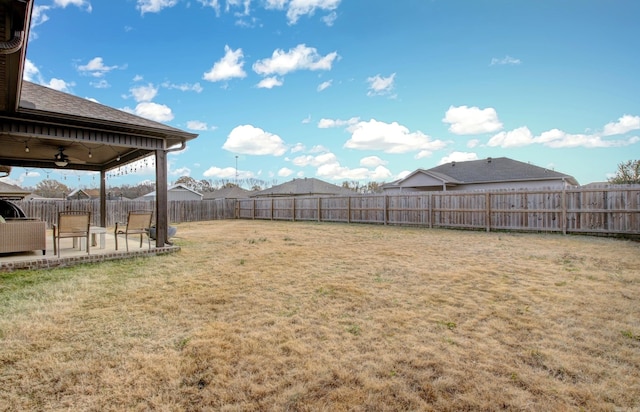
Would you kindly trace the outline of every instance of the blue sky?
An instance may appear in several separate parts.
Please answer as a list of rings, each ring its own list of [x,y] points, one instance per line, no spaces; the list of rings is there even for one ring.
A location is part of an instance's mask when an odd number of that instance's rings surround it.
[[[171,182],[186,174],[196,179],[235,180],[236,170],[240,178],[256,178],[276,185],[298,177],[314,177],[338,184],[346,180],[390,182],[418,168],[430,168],[446,162],[505,156],[572,175],[582,184],[605,180],[615,172],[619,162],[640,158],[640,2],[633,0],[241,0],[36,0],[25,79],[200,134],[185,151],[169,156]],[[10,178],[27,187],[45,178],[57,179],[72,187],[97,186],[97,176],[82,172],[14,169]],[[132,184],[154,178],[153,171],[140,167],[109,178],[108,185]]]

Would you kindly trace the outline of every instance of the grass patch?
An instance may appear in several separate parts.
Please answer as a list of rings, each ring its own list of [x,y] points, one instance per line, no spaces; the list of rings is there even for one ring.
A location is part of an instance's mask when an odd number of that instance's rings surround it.
[[[22,271],[0,274],[0,410],[293,410],[635,410],[640,408],[640,243],[613,239],[557,235],[492,233],[341,224],[229,220],[180,224],[177,242],[183,249],[176,254],[43,271]]]

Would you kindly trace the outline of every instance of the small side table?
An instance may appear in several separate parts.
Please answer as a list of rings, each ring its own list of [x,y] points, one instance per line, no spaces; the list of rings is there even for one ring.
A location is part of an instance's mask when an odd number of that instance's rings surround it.
[[[91,238],[92,246],[97,246],[97,236],[95,235],[100,235],[100,249],[105,249],[106,242],[105,241],[106,233],[107,229],[105,227],[91,226],[90,229]]]

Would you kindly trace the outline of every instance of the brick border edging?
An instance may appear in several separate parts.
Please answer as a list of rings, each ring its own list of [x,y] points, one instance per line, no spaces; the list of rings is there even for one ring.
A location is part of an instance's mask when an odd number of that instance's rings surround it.
[[[164,246],[166,247],[155,248],[148,250],[142,250],[130,252],[112,252],[104,254],[87,255],[57,258],[43,258],[21,261],[0,263],[0,272],[11,272],[17,270],[30,270],[45,269],[60,268],[89,263],[95,263],[139,257],[163,255],[177,252],[182,249],[178,246]]]

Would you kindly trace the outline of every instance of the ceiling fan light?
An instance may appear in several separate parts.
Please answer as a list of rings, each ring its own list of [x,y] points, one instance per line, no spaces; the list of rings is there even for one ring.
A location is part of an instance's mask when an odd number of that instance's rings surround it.
[[[60,147],[59,152],[54,155],[54,162],[57,166],[62,167],[66,167],[68,164],[68,158],[63,152],[64,148]]]

